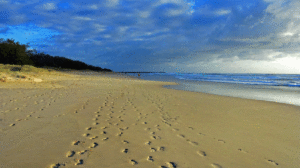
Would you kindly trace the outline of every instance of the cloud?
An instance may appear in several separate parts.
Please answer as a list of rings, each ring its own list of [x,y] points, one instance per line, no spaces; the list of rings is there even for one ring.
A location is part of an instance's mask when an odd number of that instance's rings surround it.
[[[119,4],[119,0],[106,0],[106,3],[107,7],[114,7]]]
[[[46,3],[42,5],[42,8],[46,10],[52,10],[56,9],[56,5],[53,3]]]
[[[216,11],[215,14],[218,15],[227,15],[231,13],[231,10],[228,10],[223,9]]]
[[[85,1],[81,0],[67,1],[41,1],[35,0],[16,3],[1,0],[0,5],[0,35],[9,31],[7,24],[12,26],[22,24],[33,23],[42,28],[48,29],[60,33],[56,34],[49,33],[44,40],[35,41],[34,46],[49,54],[85,59],[87,62],[109,66],[113,69],[114,63],[119,65],[115,70],[144,68],[145,69],[162,68],[173,65],[179,65],[183,68],[191,70],[192,65],[200,65],[209,69],[209,66],[204,65],[211,63],[212,67],[218,63],[221,67],[222,62],[226,64],[238,60],[244,62],[274,61],[288,56],[298,57],[300,34],[300,13],[298,9],[300,2],[296,0],[285,1],[281,0],[250,0],[240,1],[226,0],[222,1],[216,0],[203,1],[173,0],[157,0],[140,2],[131,0],[113,0],[97,1],[91,0]]]

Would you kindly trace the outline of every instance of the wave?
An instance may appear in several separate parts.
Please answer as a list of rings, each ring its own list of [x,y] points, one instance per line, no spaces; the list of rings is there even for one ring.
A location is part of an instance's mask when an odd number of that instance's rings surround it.
[[[153,75],[172,76],[180,80],[184,80],[205,81],[209,82],[228,83],[239,84],[252,85],[262,85],[277,86],[296,87],[300,87],[300,75],[296,74],[236,74],[228,73],[224,74],[216,73],[153,73],[148,75]]]

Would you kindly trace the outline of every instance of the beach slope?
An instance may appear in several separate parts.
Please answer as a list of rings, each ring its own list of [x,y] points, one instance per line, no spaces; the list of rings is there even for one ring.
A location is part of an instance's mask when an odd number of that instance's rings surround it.
[[[33,77],[41,80],[32,81],[12,80],[0,83],[0,168],[27,167],[35,168],[50,167],[63,167],[74,168],[78,167],[95,168],[122,168],[126,167],[147,168],[205,168],[236,167],[251,168],[255,167],[272,168],[297,168],[300,164],[300,124],[300,107],[276,103],[212,95],[208,94],[168,89],[161,87],[165,85],[170,85],[176,83],[145,81],[104,73],[89,75],[79,75],[56,72],[56,74],[37,75]]]

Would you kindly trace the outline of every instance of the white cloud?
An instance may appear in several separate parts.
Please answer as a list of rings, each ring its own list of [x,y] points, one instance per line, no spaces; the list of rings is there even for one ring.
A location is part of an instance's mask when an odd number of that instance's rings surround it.
[[[101,45],[104,44],[100,41],[93,40],[95,41],[92,42],[96,45]]]
[[[77,16],[72,19],[81,20],[85,20],[87,21],[94,20],[88,17],[81,17]]]
[[[148,11],[141,11],[139,14],[140,17],[144,18],[148,18],[150,14],[150,12]]]
[[[169,10],[168,13],[169,16],[174,16],[183,14],[183,13],[186,11],[182,9],[178,9],[176,10]]]
[[[187,14],[190,15],[194,13],[196,11],[192,8],[195,6],[195,2],[192,0],[161,0],[157,1],[153,1],[153,6],[156,7],[165,4],[170,3],[175,4],[181,7],[181,9],[172,9],[168,11],[169,16],[174,16],[183,14]]]
[[[107,34],[102,36],[104,37],[102,38],[110,38],[112,36]]]
[[[102,32],[106,30],[106,26],[105,26],[98,24],[94,24],[94,28],[95,27],[97,32]]]
[[[22,23],[27,20],[27,18],[25,14],[19,14],[11,16],[11,20],[15,23]]]
[[[89,8],[94,9],[96,9],[94,10],[98,9],[97,5],[94,4],[94,5],[89,6]]]
[[[300,23],[299,17],[300,15],[300,9],[299,11],[300,5],[300,1],[296,0],[289,1],[291,2],[286,4],[284,3],[287,1],[283,0],[264,0],[271,3],[266,10],[266,12],[273,14],[276,18],[276,21],[280,22],[285,21],[289,22],[283,26],[283,32],[278,33],[282,36],[292,36],[295,34],[299,34],[300,32],[300,27],[299,29]]]
[[[227,10],[221,9],[223,10],[219,10],[214,13],[217,15],[227,15],[231,13],[231,10]]]
[[[54,3],[47,3],[43,5],[43,9],[48,10],[52,10],[56,9],[56,7]]]
[[[118,5],[119,4],[119,0],[106,0],[106,3],[107,7],[114,7]]]
[[[10,2],[7,0],[0,0],[0,4],[6,4]]]
[[[120,33],[125,33],[128,28],[129,30],[129,27],[127,26],[122,26],[118,28]]]

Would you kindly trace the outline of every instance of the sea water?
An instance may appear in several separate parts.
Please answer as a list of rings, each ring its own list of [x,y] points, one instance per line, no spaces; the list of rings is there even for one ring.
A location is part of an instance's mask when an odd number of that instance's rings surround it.
[[[180,85],[167,85],[163,87],[172,89],[192,91],[195,92],[200,92],[218,95],[236,97],[248,99],[261,100],[295,105],[300,106],[300,75],[296,74],[231,74],[227,73],[221,74],[213,73],[215,74],[201,73],[141,73],[139,79],[159,81],[175,82]],[[128,75],[138,77],[137,74],[132,73],[128,73]]]

